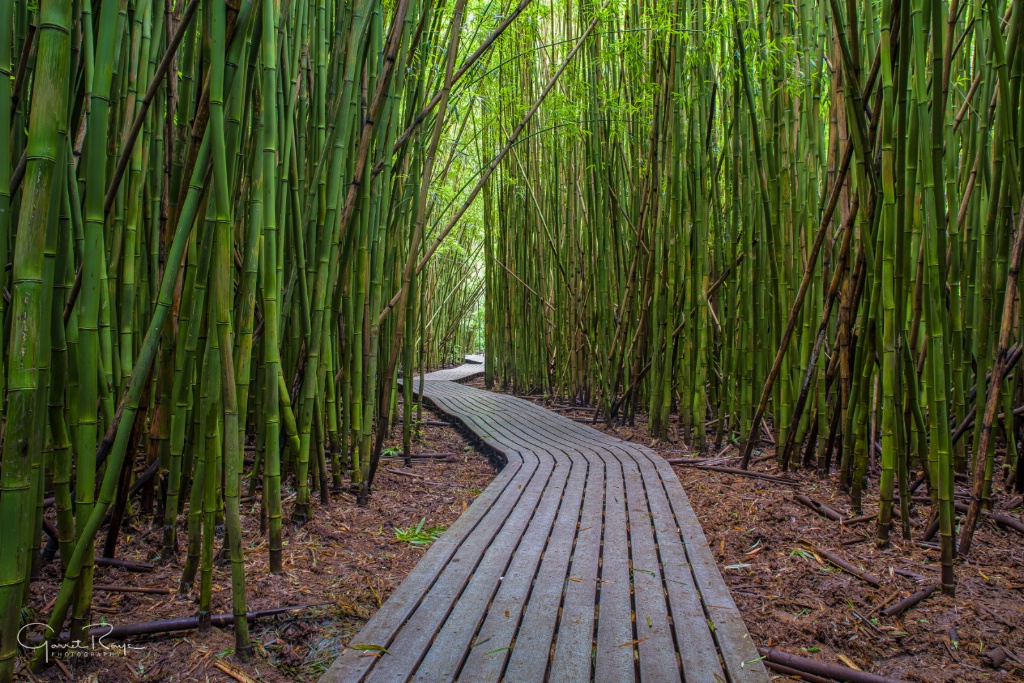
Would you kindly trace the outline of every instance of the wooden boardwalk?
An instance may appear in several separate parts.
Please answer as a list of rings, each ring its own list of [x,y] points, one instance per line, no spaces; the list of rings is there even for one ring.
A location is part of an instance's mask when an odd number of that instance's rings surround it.
[[[452,381],[481,373],[483,366],[477,363],[427,375],[423,393],[427,400],[475,435],[505,461],[503,469],[463,515],[435,542],[402,584],[335,661],[320,683],[480,681],[523,683],[554,681],[744,683],[770,680],[714,560],[690,503],[670,465],[649,449],[611,437],[518,398],[474,389]]]

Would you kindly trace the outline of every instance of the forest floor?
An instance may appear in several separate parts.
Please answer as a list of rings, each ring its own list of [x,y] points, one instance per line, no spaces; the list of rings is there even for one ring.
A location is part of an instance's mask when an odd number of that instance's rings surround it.
[[[214,628],[207,635],[195,631],[131,638],[124,649],[97,652],[88,660],[70,660],[35,677],[22,671],[22,680],[68,681],[103,683],[202,681],[206,683],[253,680],[270,683],[318,680],[349,640],[405,578],[426,551],[430,543],[401,540],[395,534],[422,526],[438,533],[456,520],[496,475],[492,463],[451,426],[421,426],[422,439],[414,444],[413,453],[450,453],[447,459],[417,459],[410,470],[398,459],[383,459],[368,508],[359,508],[351,493],[331,491],[331,505],[322,508],[314,491],[312,521],[300,527],[284,522],[284,575],[269,574],[266,539],[259,531],[259,505],[251,502],[243,504],[243,526],[249,611],[295,605],[317,605],[288,614],[260,619],[249,626],[255,653],[251,664],[241,665],[233,659],[234,630]],[[199,581],[187,595],[177,593],[187,541],[182,530],[177,561],[164,567],[158,563],[163,526],[141,515],[124,525],[116,557],[156,565],[150,573],[132,573],[119,568],[96,568],[95,584],[155,588],[163,593],[149,594],[96,591],[92,621],[120,624],[196,616]],[[34,583],[31,606],[39,622],[47,616],[61,579],[59,559],[44,568],[40,580]],[[230,613],[231,585],[228,562],[217,562],[213,577],[214,613]],[[400,422],[385,445],[401,450]],[[289,515],[295,492],[284,491],[284,513]],[[438,420],[438,416],[425,410],[423,419]]]
[[[898,616],[884,617],[880,610],[925,587],[939,584],[939,555],[937,548],[903,540],[898,520],[894,522],[891,547],[881,550],[874,546],[874,521],[849,527],[825,518],[793,500],[800,493],[849,517],[849,496],[838,489],[836,477],[822,478],[806,470],[792,475],[793,485],[677,465],[675,469],[703,527],[708,543],[756,644],[806,657],[846,665],[907,682],[939,683],[1024,681],[1024,538],[985,520],[979,526],[969,561],[956,563],[957,585],[955,598],[937,593]],[[659,443],[649,438],[645,416],[638,416],[635,426],[592,425],[620,438],[648,446],[670,459],[690,456],[738,456],[737,447],[700,454],[681,443]],[[878,588],[835,567],[814,550],[829,550],[880,580]],[[922,539],[930,506],[919,505],[911,510],[911,536]],[[1021,519],[1021,496],[998,496],[997,511]],[[754,458],[770,456],[750,469],[775,475],[774,447],[754,451]],[[876,470],[863,499],[865,515],[878,511]],[[1007,653],[1006,661],[997,669],[983,656],[998,646]],[[561,414],[583,421],[592,416],[590,411],[558,409]],[[553,408],[551,401],[526,396],[540,405]],[[468,383],[483,389],[482,377]],[[738,459],[722,464],[738,467]],[[967,495],[961,485],[956,493]]]

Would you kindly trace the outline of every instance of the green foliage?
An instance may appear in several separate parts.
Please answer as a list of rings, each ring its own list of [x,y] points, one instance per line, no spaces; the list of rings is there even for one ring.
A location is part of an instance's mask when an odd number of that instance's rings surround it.
[[[438,539],[445,530],[444,526],[431,526],[424,529],[425,517],[415,527],[411,527],[404,529],[396,529],[395,534],[396,538],[401,541],[407,542],[413,545],[427,545]]]

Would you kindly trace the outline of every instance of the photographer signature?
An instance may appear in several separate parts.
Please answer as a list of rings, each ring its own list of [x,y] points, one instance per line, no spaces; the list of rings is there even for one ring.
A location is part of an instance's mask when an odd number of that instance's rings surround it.
[[[134,650],[145,650],[143,646],[135,646],[128,643],[114,644],[105,642],[105,638],[109,637],[113,630],[113,625],[106,623],[91,624],[86,628],[90,638],[85,642],[77,638],[63,643],[53,638],[53,630],[48,624],[35,622],[24,625],[19,631],[17,639],[20,646],[28,650],[37,650],[44,647],[45,662],[49,662],[51,657],[58,658],[73,656],[127,656],[128,652]],[[39,628],[46,634],[46,638],[32,638],[30,631]]]

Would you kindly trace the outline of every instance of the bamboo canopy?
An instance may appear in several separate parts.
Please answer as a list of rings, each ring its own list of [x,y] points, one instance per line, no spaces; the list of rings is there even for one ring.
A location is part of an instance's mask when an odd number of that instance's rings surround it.
[[[624,422],[646,413],[652,438],[685,440],[701,451],[735,440],[745,469],[770,437],[780,470],[809,467],[838,479],[859,516],[870,471],[879,471],[878,545],[888,544],[895,515],[908,539],[911,494],[924,484],[941,550],[943,590],[954,592],[956,557],[969,554],[977,521],[1000,487],[1024,489],[1019,459],[1022,332],[1018,288],[1024,240],[1024,4],[1007,0],[796,1],[596,0],[0,0],[0,385],[4,405],[0,479],[0,683],[13,680],[22,610],[44,558],[59,550],[63,581],[49,615],[50,632],[84,637],[91,620],[94,556],[114,557],[125,510],[135,505],[163,525],[162,562],[184,558],[180,590],[198,585],[198,623],[211,624],[215,528],[224,524],[224,552],[230,559],[237,656],[250,652],[240,497],[256,496],[272,572],[282,572],[282,524],[311,520],[339,489],[368,502],[384,440],[400,419],[407,459],[421,418],[408,378],[485,349],[487,384],[596,407],[596,419]],[[954,490],[958,477],[972,498],[958,538]]]
[[[1014,351],[1021,338],[1018,276],[1024,229],[1021,156],[1020,32],[1024,19],[1020,3],[897,0],[859,3],[675,2],[597,6],[592,3],[559,6],[500,46],[501,109],[524,109],[556,60],[561,38],[578,33],[592,12],[602,15],[602,26],[560,86],[560,98],[540,111],[485,197],[487,380],[597,407],[603,420],[625,422],[645,413],[652,438],[682,438],[700,451],[736,439],[746,469],[754,449],[773,437],[779,469],[814,467],[822,476],[835,470],[859,516],[869,469],[880,470],[877,544],[888,545],[897,504],[904,538],[910,538],[908,505],[922,473],[941,547],[943,589],[954,591],[954,557],[968,554],[979,511],[990,508],[997,467],[1006,488],[1024,488],[1018,453],[1021,384]],[[955,538],[954,481],[968,476],[973,498],[959,539]],[[499,108],[494,120],[516,119]]]

